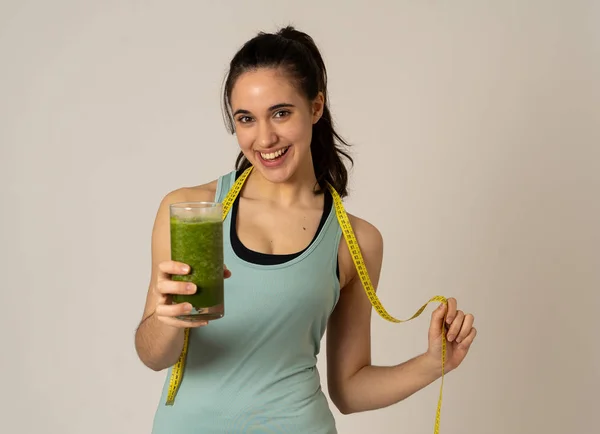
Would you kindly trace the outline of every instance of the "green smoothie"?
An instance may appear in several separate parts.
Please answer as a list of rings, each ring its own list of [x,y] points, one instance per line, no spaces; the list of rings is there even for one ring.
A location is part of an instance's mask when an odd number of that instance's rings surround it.
[[[190,265],[190,272],[185,275],[173,275],[171,280],[193,282],[197,287],[196,293],[189,295],[172,295],[175,303],[189,302],[201,317],[203,310],[215,306],[224,304],[224,269],[223,246],[223,227],[221,219],[208,219],[204,216],[175,216],[171,215],[170,222],[171,250],[171,259]]]

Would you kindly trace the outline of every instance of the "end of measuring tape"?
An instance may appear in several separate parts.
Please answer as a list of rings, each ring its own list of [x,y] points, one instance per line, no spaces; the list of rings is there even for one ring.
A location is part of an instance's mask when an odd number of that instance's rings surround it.
[[[178,360],[174,367],[173,367],[170,379],[167,397],[166,404],[172,406],[174,403],[175,397],[181,384],[186,360],[189,341],[189,337],[190,329],[186,328],[184,332],[184,341],[182,351]]]

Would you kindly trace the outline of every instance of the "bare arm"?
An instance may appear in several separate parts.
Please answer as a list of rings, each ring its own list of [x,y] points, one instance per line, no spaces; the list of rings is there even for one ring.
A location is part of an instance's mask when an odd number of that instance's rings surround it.
[[[156,371],[165,369],[175,364],[183,348],[184,332],[184,328],[175,328],[164,324],[157,320],[152,313],[148,318],[142,321],[136,332],[135,340],[136,350],[139,358],[146,366]]]
[[[346,247],[342,247],[340,260],[345,264],[349,280],[342,289],[340,299],[328,325],[327,347],[328,361],[328,382],[331,399],[340,411],[345,414],[383,408],[403,400],[437,379],[439,373],[436,364],[426,357],[420,356],[399,365],[387,367],[373,366],[371,362],[371,331],[370,327],[372,307],[355,270]],[[374,288],[378,287],[383,255],[383,241],[379,231],[373,226],[361,219],[351,216],[351,222],[358,241]]]
[[[343,414],[379,409],[402,401],[441,377],[441,358],[442,330],[445,321],[448,328],[445,373],[457,368],[465,357],[476,334],[473,324],[474,316],[458,310],[455,298],[449,298],[447,307],[443,304],[431,314],[427,351],[403,363],[393,366],[375,366],[371,364],[370,320],[373,309],[354,268],[348,249],[345,245],[340,247],[340,262],[344,267],[348,282],[343,282],[340,299],[329,321],[327,343],[329,392],[333,402]],[[350,216],[351,223],[360,246],[374,288],[378,287],[383,255],[383,240],[378,230],[366,221]]]
[[[173,317],[186,313],[191,306],[187,303],[171,305],[170,294],[180,293],[185,294],[193,293],[195,289],[187,289],[187,282],[177,282],[170,280],[169,276],[173,274],[186,274],[185,264],[170,261],[170,242],[169,205],[176,202],[187,201],[210,201],[214,199],[215,182],[204,186],[187,189],[177,190],[168,194],[161,203],[156,218],[152,234],[152,272],[141,322],[136,331],[135,338],[135,347],[139,358],[145,365],[154,370],[159,371],[175,364],[180,356],[183,347],[184,331],[185,327],[199,327],[207,324],[203,321],[193,323],[181,321]]]

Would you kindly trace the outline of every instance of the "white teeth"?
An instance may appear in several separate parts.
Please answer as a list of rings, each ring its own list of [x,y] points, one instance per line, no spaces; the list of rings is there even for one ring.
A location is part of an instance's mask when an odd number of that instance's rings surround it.
[[[277,152],[265,154],[266,153],[261,153],[262,158],[266,160],[272,160],[282,155],[287,149],[288,148],[284,148],[277,151]]]

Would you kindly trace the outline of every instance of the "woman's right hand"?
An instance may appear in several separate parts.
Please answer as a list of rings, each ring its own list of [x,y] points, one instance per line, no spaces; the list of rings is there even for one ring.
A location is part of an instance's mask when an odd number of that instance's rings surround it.
[[[156,282],[154,290],[158,297],[158,302],[156,306],[154,314],[160,321],[170,326],[178,328],[188,328],[199,327],[207,325],[208,321],[204,320],[192,321],[186,321],[175,318],[178,316],[188,314],[193,307],[188,302],[172,304],[172,294],[190,295],[196,293],[196,286],[190,282],[185,282],[175,281],[170,278],[171,275],[186,275],[189,271],[189,266],[183,263],[174,261],[163,261],[158,266]],[[231,272],[224,266],[224,278],[230,278]]]

